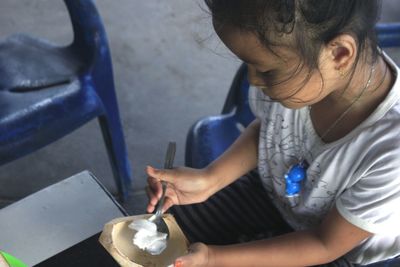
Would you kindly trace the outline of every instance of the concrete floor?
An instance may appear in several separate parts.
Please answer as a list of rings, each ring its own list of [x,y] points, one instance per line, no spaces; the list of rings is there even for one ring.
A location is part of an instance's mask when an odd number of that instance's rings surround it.
[[[132,163],[134,178],[131,199],[124,205],[132,213],[144,213],[146,199],[143,189],[146,181],[145,166],[150,164],[161,168],[168,140],[177,141],[177,152],[175,165],[183,164],[186,133],[191,124],[202,117],[219,113],[235,71],[240,63],[224,47],[213,32],[209,17],[201,0],[150,0],[146,1],[134,0],[96,0],[97,6],[103,18],[112,54],[116,87],[129,155]],[[115,192],[115,186],[97,122],[93,121],[60,140],[30,155],[0,167],[0,207],[12,202],[60,180],[86,169],[95,174],[111,192]],[[61,0],[2,0],[0,4],[0,39],[17,32],[25,32],[48,39],[60,44],[68,44],[72,39],[72,32],[67,13]],[[387,21],[394,21],[400,10],[400,6],[397,0],[385,0],[382,17]],[[398,50],[389,51],[399,63],[400,59]]]

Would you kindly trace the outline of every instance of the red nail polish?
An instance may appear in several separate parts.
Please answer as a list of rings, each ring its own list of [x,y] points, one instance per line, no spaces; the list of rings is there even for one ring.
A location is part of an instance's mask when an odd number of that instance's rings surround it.
[[[183,266],[182,261],[179,261],[179,260],[175,262],[174,267],[182,267]]]

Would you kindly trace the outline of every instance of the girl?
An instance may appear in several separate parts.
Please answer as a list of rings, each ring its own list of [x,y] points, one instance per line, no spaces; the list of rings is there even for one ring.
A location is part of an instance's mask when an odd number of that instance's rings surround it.
[[[371,263],[395,257],[400,254],[400,137],[398,130],[400,119],[400,85],[397,79],[398,67],[377,48],[374,29],[378,16],[379,4],[376,0],[205,0],[211,12],[216,33],[228,48],[248,65],[248,82],[258,89],[250,93],[251,108],[257,117],[230,148],[219,158],[203,169],[194,169],[182,167],[171,170],[157,170],[148,166],[149,197],[148,212],[152,212],[161,194],[160,179],[169,182],[164,211],[174,205],[173,213],[192,244],[189,254],[177,259],[174,266],[305,266],[325,264],[331,262],[340,266]],[[252,173],[245,175],[258,166],[258,178]]]

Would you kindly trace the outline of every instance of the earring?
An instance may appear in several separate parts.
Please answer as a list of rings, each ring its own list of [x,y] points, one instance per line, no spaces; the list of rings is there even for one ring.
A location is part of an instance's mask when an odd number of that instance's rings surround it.
[[[345,77],[345,73],[344,73],[343,69],[339,69],[339,74],[341,78],[344,78]]]

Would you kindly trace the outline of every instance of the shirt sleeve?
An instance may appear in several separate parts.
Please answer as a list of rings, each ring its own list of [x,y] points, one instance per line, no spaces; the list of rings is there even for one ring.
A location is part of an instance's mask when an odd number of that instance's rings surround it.
[[[369,232],[376,234],[399,233],[400,217],[400,152],[397,148],[392,150],[374,159],[368,168],[364,173],[359,180],[342,193],[336,202],[336,207],[339,213],[347,220],[354,225]]]

